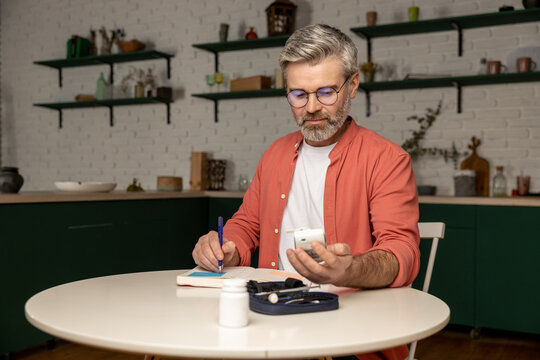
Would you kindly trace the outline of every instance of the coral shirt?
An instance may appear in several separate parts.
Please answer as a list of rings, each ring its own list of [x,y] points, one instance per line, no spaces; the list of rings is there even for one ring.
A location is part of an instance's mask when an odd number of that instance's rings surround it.
[[[324,225],[327,244],[348,243],[354,256],[375,250],[383,250],[393,253],[399,261],[399,272],[390,287],[398,287],[410,284],[417,275],[419,267],[419,235],[417,226],[419,211],[416,185],[409,155],[397,145],[369,130],[359,126],[350,118],[350,125],[329,155],[330,163],[327,169],[324,192]],[[241,258],[240,265],[249,266],[252,251],[259,247],[259,267],[278,269],[279,243],[282,219],[292,181],[299,149],[304,138],[299,131],[276,140],[260,159],[256,173],[239,209],[224,227],[224,237],[235,243]],[[409,354],[405,345],[375,353],[356,355],[361,360],[382,359],[403,359]]]
[[[383,250],[393,253],[399,261],[399,273],[390,287],[397,287],[410,284],[416,276],[419,268],[419,237],[417,224],[419,213],[416,186],[409,155],[397,145],[369,130],[359,126],[351,119],[350,125],[329,155],[331,161],[327,171],[324,194],[324,224],[327,244],[348,243],[354,256],[375,250]],[[304,137],[299,131],[276,140],[263,155],[258,165],[256,173],[239,209],[224,227],[224,237],[236,244],[241,260],[240,265],[249,266],[252,251],[259,247],[259,267],[278,269],[280,227],[292,180],[299,148]]]

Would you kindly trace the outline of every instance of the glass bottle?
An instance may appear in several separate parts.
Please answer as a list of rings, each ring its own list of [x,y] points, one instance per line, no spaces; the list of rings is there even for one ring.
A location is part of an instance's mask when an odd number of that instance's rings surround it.
[[[487,64],[487,59],[485,58],[481,58],[480,62],[480,66],[478,74],[480,75],[484,75],[488,73]]]
[[[104,100],[106,97],[106,88],[107,84],[104,78],[103,73],[102,71],[97,82],[96,95],[96,99],[99,100]]]
[[[506,197],[507,195],[506,191],[507,185],[506,177],[505,177],[503,173],[504,167],[502,166],[496,166],[497,172],[493,179],[493,196],[496,197]]]

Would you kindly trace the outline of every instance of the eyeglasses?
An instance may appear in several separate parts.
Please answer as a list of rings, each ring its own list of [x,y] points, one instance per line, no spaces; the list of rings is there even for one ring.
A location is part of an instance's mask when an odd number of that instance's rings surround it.
[[[326,87],[320,88],[313,92],[307,92],[303,90],[294,90],[290,91],[287,95],[287,99],[289,103],[292,107],[299,108],[305,107],[309,100],[309,95],[315,93],[318,101],[322,104],[328,106],[334,105],[337,101],[339,93],[343,87],[348,81],[350,77],[350,75],[341,86],[338,90],[331,87]]]

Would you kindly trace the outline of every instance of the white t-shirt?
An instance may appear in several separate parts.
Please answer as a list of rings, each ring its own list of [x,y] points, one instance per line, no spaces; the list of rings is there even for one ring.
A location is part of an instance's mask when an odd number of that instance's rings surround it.
[[[283,216],[281,227],[279,247],[278,268],[285,271],[297,273],[290,263],[286,254],[286,250],[290,248],[294,250],[294,234],[289,230],[295,230],[301,228],[307,229],[324,228],[324,215],[323,213],[325,180],[327,169],[330,163],[329,154],[337,143],[322,147],[314,147],[307,144],[304,140],[299,152],[291,187]]]

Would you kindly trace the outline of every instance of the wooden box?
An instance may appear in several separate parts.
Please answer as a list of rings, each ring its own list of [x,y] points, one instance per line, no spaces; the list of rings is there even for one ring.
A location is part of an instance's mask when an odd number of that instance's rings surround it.
[[[207,169],[207,162],[208,156],[206,152],[191,152],[191,163],[190,186],[190,190],[206,190],[207,186],[207,180],[208,176]]]
[[[233,91],[258,90],[271,88],[272,82],[272,78],[265,76],[252,76],[254,77],[243,78],[239,79],[231,80],[230,85],[230,90]]]

